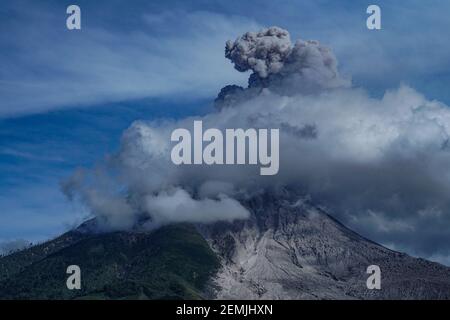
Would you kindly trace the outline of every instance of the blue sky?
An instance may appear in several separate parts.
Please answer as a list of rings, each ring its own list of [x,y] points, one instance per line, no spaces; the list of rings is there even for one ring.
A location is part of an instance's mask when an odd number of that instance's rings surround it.
[[[0,5],[0,196],[0,241],[22,238],[37,241],[52,237],[81,221],[86,215],[82,208],[67,201],[59,190],[59,182],[79,166],[89,166],[117,148],[121,133],[133,120],[201,114],[207,111],[220,88],[228,84],[244,84],[247,76],[234,71],[232,65],[224,57],[224,44],[227,39],[234,39],[244,32],[275,24],[289,30],[292,38],[316,39],[331,47],[339,60],[341,72],[352,77],[354,85],[363,87],[376,96],[405,82],[428,97],[450,104],[450,43],[445,34],[450,28],[450,2],[444,0],[414,1],[233,1],[86,1],[31,1],[3,0]],[[382,31],[368,31],[365,24],[367,5],[377,3],[382,9]],[[68,31],[65,25],[66,7],[71,4],[80,5],[82,14],[82,31]]]

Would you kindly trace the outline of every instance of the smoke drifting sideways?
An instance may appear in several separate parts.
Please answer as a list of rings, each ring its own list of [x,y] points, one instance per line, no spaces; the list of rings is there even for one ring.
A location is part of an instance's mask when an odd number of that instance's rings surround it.
[[[230,221],[249,218],[250,213],[241,203],[246,197],[280,188],[287,188],[308,196],[316,203],[326,208],[341,221],[374,240],[426,256],[450,254],[450,148],[449,144],[450,122],[450,108],[439,101],[430,101],[410,87],[404,86],[388,92],[380,99],[371,97],[364,89],[351,87],[351,81],[339,75],[337,61],[331,50],[316,41],[298,40],[292,45],[288,31],[274,26],[256,33],[249,32],[235,40],[226,42],[225,55],[239,72],[251,71],[248,88],[231,85],[223,88],[215,102],[216,110],[202,117],[177,120],[136,121],[123,133],[120,150],[91,169],[80,169],[62,184],[64,192],[70,197],[81,200],[98,220],[103,228],[109,230],[131,229],[139,225],[149,229],[173,222],[201,222]],[[193,120],[203,120],[203,128],[280,128],[280,170],[276,176],[260,176],[258,166],[244,165],[219,166],[215,165],[173,165],[170,158],[171,147],[170,134],[176,128],[193,129]]]

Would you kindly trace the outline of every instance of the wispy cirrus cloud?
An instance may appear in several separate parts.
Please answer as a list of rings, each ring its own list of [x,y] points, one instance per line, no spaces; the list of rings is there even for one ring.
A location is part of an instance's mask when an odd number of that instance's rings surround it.
[[[39,13],[22,14],[25,9],[31,11],[28,7],[12,4],[9,9],[14,17],[2,22],[2,29],[9,31],[0,35],[1,46],[0,51],[3,66],[0,71],[0,117],[15,116],[58,109],[153,97],[164,97],[188,99],[214,95],[224,82],[245,81],[244,77],[235,74],[229,64],[221,60],[224,41],[232,35],[257,26],[255,22],[248,18],[203,11],[172,10],[158,13],[144,12],[137,17],[136,27],[131,29],[113,25],[109,28],[101,25],[101,16],[97,10],[82,9],[82,30],[70,31],[65,29],[63,7],[40,8]]]

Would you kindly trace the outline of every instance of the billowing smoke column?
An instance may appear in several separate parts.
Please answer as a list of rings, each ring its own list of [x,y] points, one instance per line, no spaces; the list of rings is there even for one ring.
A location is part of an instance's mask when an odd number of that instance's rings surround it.
[[[240,199],[278,188],[285,188],[306,194],[351,227],[376,240],[425,255],[450,255],[450,151],[449,147],[450,121],[450,109],[440,102],[428,100],[411,88],[403,86],[387,93],[380,99],[372,98],[364,90],[352,88],[348,81],[338,75],[337,62],[332,52],[315,41],[297,41],[293,46],[286,30],[274,27],[255,33],[247,33],[233,42],[227,42],[225,53],[238,71],[252,71],[247,89],[233,85],[223,88],[216,101],[216,111],[194,120],[202,120],[204,128],[280,128],[280,170],[276,176],[260,176],[256,166],[218,166],[199,165],[175,166],[170,159],[171,144],[170,135],[175,128],[192,128],[194,118],[148,122],[138,121],[123,133],[120,151],[93,170],[79,170],[63,184],[67,195],[83,200],[105,229],[126,229],[138,226],[150,228],[173,222],[200,222],[229,221],[248,218],[250,212],[240,204]],[[436,242],[449,244],[436,252]]]
[[[225,56],[234,63],[236,70],[243,72],[250,70],[254,71],[260,78],[267,78],[269,75],[278,73],[282,69],[287,58],[291,52],[292,48],[290,37],[288,31],[275,27],[256,32],[248,32],[234,42],[230,41],[226,42]]]
[[[340,78],[337,69],[337,61],[331,51],[316,41],[306,41],[298,40],[293,46],[287,31],[277,27],[272,27],[256,33],[248,32],[234,42],[228,41],[226,45],[225,56],[233,62],[236,70],[243,72],[249,70],[254,71],[249,80],[249,87],[269,87],[284,94],[295,93],[312,93],[321,91],[325,89],[348,86],[349,82]]]

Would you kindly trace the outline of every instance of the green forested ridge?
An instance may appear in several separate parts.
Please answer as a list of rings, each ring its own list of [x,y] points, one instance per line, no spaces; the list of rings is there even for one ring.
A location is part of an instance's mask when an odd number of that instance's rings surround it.
[[[69,233],[52,241],[0,258],[0,299],[169,299],[199,299],[203,297],[203,290],[207,281],[216,271],[219,265],[218,259],[194,227],[185,224],[163,227],[151,233],[118,232],[90,235]],[[81,267],[82,290],[68,290],[66,286],[66,267],[73,264]]]

